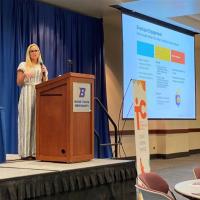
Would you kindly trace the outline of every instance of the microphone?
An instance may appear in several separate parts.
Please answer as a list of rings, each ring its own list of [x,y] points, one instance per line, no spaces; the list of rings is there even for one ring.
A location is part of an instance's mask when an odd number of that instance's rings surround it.
[[[73,62],[71,59],[67,59],[67,63],[70,67],[70,72],[72,72]]]
[[[43,62],[41,60],[40,64],[41,66],[41,70],[43,66]],[[45,72],[43,72],[43,76],[45,76]]]

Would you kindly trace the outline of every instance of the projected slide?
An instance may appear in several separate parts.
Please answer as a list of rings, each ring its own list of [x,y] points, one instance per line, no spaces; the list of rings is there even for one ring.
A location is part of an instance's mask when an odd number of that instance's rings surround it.
[[[195,119],[195,74],[194,51],[194,37],[165,27],[163,27],[128,15],[122,14],[123,30],[123,69],[124,95],[123,118],[133,118],[133,107],[131,107],[133,100],[132,84],[129,84],[131,79],[140,80],[146,80],[147,89],[148,117],[154,119]]]

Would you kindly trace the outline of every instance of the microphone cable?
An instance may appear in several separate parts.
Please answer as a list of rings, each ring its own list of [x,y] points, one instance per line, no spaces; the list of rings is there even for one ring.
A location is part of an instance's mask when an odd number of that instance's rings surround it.
[[[133,103],[132,103],[127,114],[127,116],[124,121],[121,131],[122,132],[123,132],[125,125],[127,121],[127,118],[130,112],[133,107]],[[121,143],[120,144],[125,157],[126,157],[126,153],[122,144],[122,136],[121,138]],[[120,149],[119,147],[119,156],[121,154]]]

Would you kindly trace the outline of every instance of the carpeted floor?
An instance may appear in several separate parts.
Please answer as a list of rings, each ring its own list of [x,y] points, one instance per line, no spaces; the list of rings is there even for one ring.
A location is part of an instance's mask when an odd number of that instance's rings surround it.
[[[176,183],[183,181],[194,179],[193,170],[193,168],[199,166],[200,168],[200,154],[194,154],[187,157],[184,157],[172,159],[159,159],[151,160],[151,171],[157,172],[160,175],[167,181],[172,189],[173,189]],[[175,192],[174,193],[177,198],[177,200],[185,200],[187,199],[183,197]]]

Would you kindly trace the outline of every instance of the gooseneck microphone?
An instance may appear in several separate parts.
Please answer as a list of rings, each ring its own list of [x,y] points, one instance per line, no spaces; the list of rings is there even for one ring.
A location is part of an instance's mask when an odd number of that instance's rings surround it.
[[[69,60],[68,58],[67,63],[68,64],[70,68],[70,72],[72,72],[73,66],[73,62],[70,58]]]
[[[40,62],[41,68],[42,71],[43,63],[44,62]],[[45,72],[43,72],[43,76],[45,76]]]

